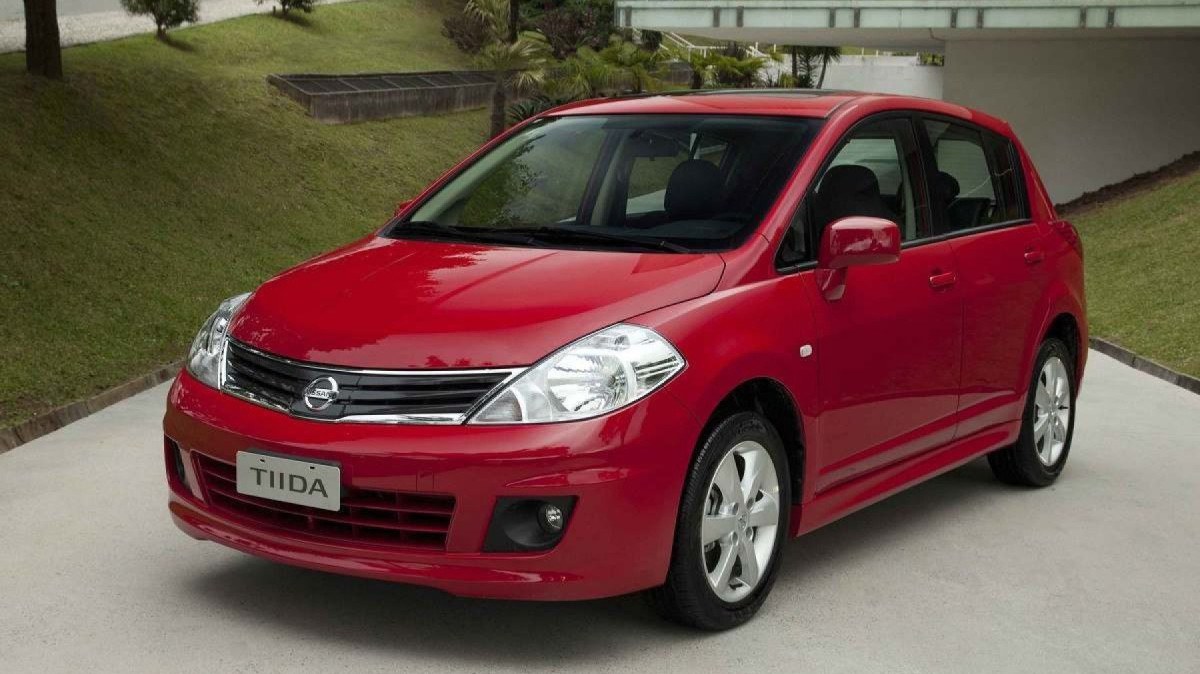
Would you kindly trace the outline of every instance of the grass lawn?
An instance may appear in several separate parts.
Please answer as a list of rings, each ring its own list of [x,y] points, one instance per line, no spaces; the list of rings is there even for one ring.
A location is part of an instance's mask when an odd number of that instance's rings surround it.
[[[255,16],[173,32],[174,47],[143,36],[64,50],[65,83],[35,81],[23,75],[23,54],[0,55],[0,318],[0,427],[118,384],[182,356],[196,329],[221,298],[249,289],[286,267],[382,225],[393,207],[485,138],[486,111],[336,127],[314,123],[298,105],[269,89],[264,77],[271,72],[339,72],[442,69],[468,67],[467,59],[440,35],[440,19],[458,4],[439,0],[369,0],[323,7],[294,21]]]
[[[1089,319],[1092,335],[1112,341],[1174,369],[1200,377],[1200,270],[1196,267],[1200,256],[1200,170],[1164,181],[1149,189],[1067,215],[1080,231],[1084,240]]]

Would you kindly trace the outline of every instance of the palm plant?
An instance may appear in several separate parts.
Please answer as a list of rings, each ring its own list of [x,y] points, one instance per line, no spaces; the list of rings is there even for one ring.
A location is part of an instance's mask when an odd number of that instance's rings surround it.
[[[599,97],[612,93],[618,86],[621,79],[622,69],[591,48],[585,46],[579,48],[574,55],[566,59],[556,68],[557,76],[543,85],[543,92],[549,96],[571,100]]]
[[[510,14],[512,3],[507,0],[468,0],[464,12],[480,20],[486,26],[487,40],[475,59],[477,66],[492,73],[496,81],[491,108],[490,138],[502,134],[506,126],[506,106],[509,92],[518,93],[532,89],[544,80],[546,66],[550,58],[550,49],[545,37],[535,31],[516,32]]]
[[[815,48],[819,53],[820,65],[820,74],[817,83],[817,88],[823,88],[827,68],[830,63],[840,61],[841,51],[840,47],[819,47]]]
[[[829,63],[840,61],[841,49],[837,47],[812,47],[793,45],[785,47],[791,58],[792,79],[795,87],[804,88],[822,88]]]
[[[739,58],[722,54],[714,56],[712,67],[713,77],[717,85],[738,88],[751,88],[758,82],[767,63],[767,59],[759,57],[753,57]]]
[[[677,58],[688,65],[691,71],[690,89],[702,89],[709,85],[712,79],[713,60],[706,51],[690,50],[683,53],[678,53]]]
[[[662,85],[659,76],[669,55],[660,50],[647,50],[632,42],[626,41],[615,35],[609,45],[599,52],[599,57],[624,73],[626,82],[635,94],[658,89]]]

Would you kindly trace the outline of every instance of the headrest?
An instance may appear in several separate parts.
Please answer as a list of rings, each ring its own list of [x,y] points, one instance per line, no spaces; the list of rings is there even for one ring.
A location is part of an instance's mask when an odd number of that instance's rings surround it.
[[[936,198],[944,202],[948,202],[956,198],[960,192],[960,186],[958,182],[954,177],[947,173],[942,171],[938,171],[934,180],[933,191]]]
[[[877,177],[871,169],[860,165],[839,165],[828,169],[817,190],[813,211],[818,225],[817,237],[822,236],[823,228],[830,223],[842,218],[855,215],[893,219],[897,217],[887,207],[882,198]]]
[[[713,216],[721,199],[723,178],[720,170],[716,165],[704,160],[692,159],[681,163],[673,171],[668,181],[664,197],[664,207],[670,220],[704,219]]]
[[[854,197],[861,198],[880,197],[880,190],[878,180],[874,172],[867,167],[851,164],[835,166],[829,169],[822,180],[819,189],[819,193],[829,198],[836,196],[842,198]]]

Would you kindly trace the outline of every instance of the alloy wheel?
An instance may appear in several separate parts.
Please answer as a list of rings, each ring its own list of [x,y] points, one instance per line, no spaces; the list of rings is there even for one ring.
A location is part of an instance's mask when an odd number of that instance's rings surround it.
[[[709,485],[707,502],[701,526],[701,559],[710,586],[721,600],[730,603],[742,600],[754,590],[765,576],[777,542],[780,517],[779,482],[774,462],[764,446],[755,441],[743,441],[733,446],[721,460]]]
[[[1071,382],[1065,365],[1061,359],[1056,356],[1050,356],[1044,363],[1035,388],[1035,413],[1032,421],[1034,442],[1039,460],[1047,467],[1053,466],[1060,458],[1065,447],[1071,419]]]

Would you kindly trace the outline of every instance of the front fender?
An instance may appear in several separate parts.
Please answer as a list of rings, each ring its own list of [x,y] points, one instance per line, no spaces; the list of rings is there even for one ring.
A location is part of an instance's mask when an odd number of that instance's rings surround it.
[[[804,285],[811,282],[811,275],[803,273],[717,291],[709,295],[641,315],[631,321],[653,328],[673,343],[687,361],[687,368],[665,388],[694,414],[702,428],[727,396],[742,383],[761,378],[776,381],[790,395],[801,423],[801,432],[809,436],[815,432],[817,420],[817,358],[800,356],[802,346],[816,344],[816,335]],[[792,307],[791,311],[780,311],[778,307]],[[698,435],[690,441],[698,443]]]

